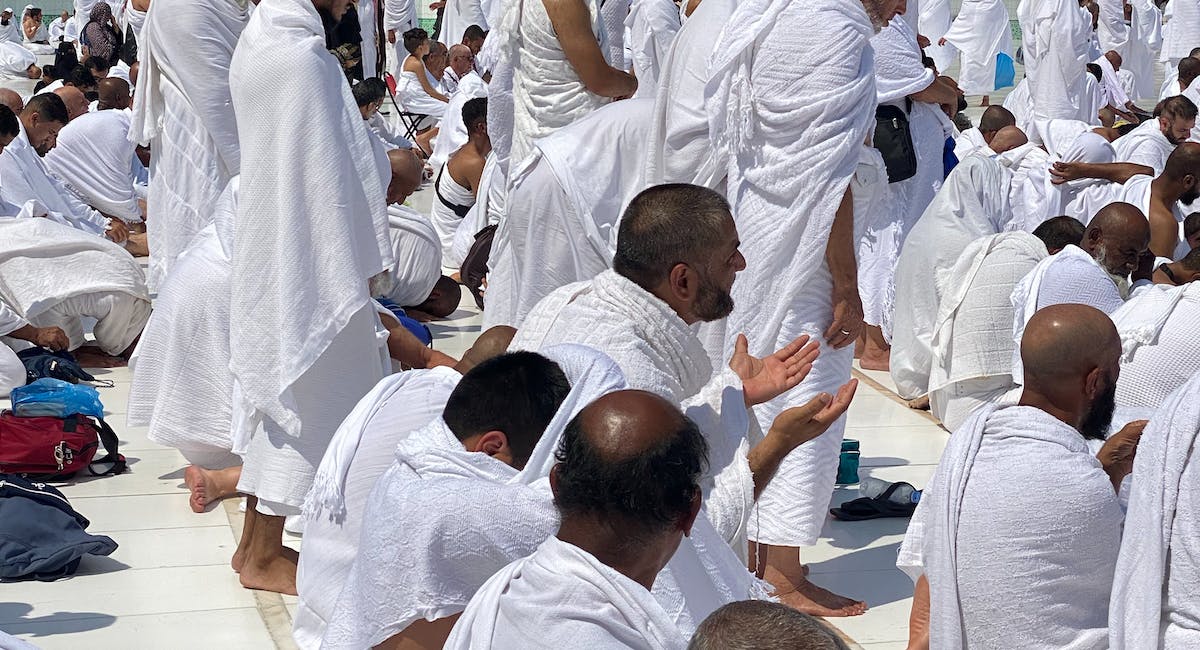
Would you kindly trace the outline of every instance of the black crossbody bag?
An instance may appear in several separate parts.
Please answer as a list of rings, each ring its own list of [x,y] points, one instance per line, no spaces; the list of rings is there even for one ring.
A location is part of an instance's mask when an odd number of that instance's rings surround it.
[[[887,170],[889,183],[896,183],[914,177],[917,171],[917,161],[907,111],[891,105],[879,105],[876,111],[877,124],[874,136],[874,146],[881,154]],[[911,108],[911,100],[906,98],[906,106]]]

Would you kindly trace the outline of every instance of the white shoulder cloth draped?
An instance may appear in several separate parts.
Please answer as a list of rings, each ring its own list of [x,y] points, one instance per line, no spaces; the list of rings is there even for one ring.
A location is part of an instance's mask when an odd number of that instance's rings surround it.
[[[152,146],[155,152],[147,209],[155,217],[148,221],[151,262],[148,281],[153,288],[162,281],[175,257],[189,244],[193,235],[212,221],[208,211],[240,165],[239,137],[229,90],[229,64],[240,35],[249,17],[246,0],[156,0],[148,13],[138,40],[140,67],[129,137],[136,143]]]
[[[306,0],[265,0],[258,6],[239,43],[230,67],[230,84],[244,160],[233,262],[231,316],[231,368],[240,384],[242,399],[255,413],[271,420],[294,436],[301,426],[290,390],[293,383],[317,360],[350,319],[371,303],[366,281],[392,264],[384,196],[386,156],[376,144],[359,112],[335,58],[324,49],[324,29],[315,7]],[[305,121],[279,120],[276,108],[298,97],[309,97]]]
[[[126,222],[142,222],[133,172],[142,166],[135,153],[135,145],[126,138],[130,122],[129,112],[122,110],[103,110],[79,116],[60,131],[55,147],[43,158],[50,173],[64,183],[84,201],[101,213],[115,216]]]
[[[669,0],[633,0],[624,23],[632,42],[626,43],[626,49],[632,53],[633,68],[639,83],[637,93],[638,97],[652,97],[657,88],[663,65],[666,61],[674,38],[681,26],[679,16],[679,12],[674,3]]]
[[[1103,650],[1106,646],[1107,610],[1120,535],[1121,513],[1114,487],[1079,432],[1041,410],[1025,406],[996,407],[990,405],[979,409],[951,436],[906,533],[897,564],[914,578],[923,573],[930,585],[930,645],[934,648],[965,648],[969,647]]]
[[[1200,464],[1197,460],[1196,444],[1200,433],[1200,374],[1191,378],[1168,397],[1151,419],[1139,442],[1109,612],[1109,643],[1112,650],[1182,650],[1200,645],[1200,522]]]

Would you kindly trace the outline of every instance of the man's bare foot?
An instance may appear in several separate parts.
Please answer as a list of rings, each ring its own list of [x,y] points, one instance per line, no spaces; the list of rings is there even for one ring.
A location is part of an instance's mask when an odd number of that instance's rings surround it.
[[[865,370],[882,371],[886,372],[890,370],[890,354],[886,352],[880,353],[877,352],[873,354],[868,351],[864,351],[863,355],[859,359],[861,368]]]
[[[866,325],[864,332],[864,346],[859,359],[861,368],[867,370],[890,371],[890,347],[884,337],[880,327],[872,325]]]
[[[241,474],[241,467],[237,466],[221,470],[208,470],[192,464],[185,471],[185,482],[190,492],[189,503],[193,512],[200,513],[205,511],[209,505],[236,494],[236,487]]]
[[[814,616],[831,617],[840,617],[857,616],[866,612],[868,608],[866,603],[835,594],[812,583],[805,578],[790,591],[772,594],[779,598],[780,602],[800,611]]]
[[[924,395],[911,400],[906,401],[907,406],[911,409],[918,410],[929,410],[930,406],[930,399],[928,395]]]
[[[284,552],[279,555],[270,557],[263,563],[243,562],[239,576],[243,588],[260,590],[292,595],[297,595],[296,579],[297,565],[297,554],[287,547],[283,547]]]
[[[244,552],[238,549],[234,554],[231,560],[231,566],[235,572],[240,574],[245,563]],[[284,557],[289,559],[294,564],[298,564],[298,557],[299,551],[286,546],[283,546],[281,553]]]
[[[144,233],[131,233],[125,243],[126,250],[134,257],[145,257],[149,255],[147,235]]]
[[[986,95],[984,97],[983,95],[980,105],[982,107],[988,107],[990,104],[990,96]]]
[[[71,352],[80,366],[87,368],[103,368],[124,367],[128,365],[128,360],[122,357],[109,355],[98,348],[94,346],[82,346]]]

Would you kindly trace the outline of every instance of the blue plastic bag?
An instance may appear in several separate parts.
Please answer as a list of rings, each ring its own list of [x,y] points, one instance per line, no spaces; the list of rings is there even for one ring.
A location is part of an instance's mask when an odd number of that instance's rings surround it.
[[[63,418],[76,414],[102,418],[104,409],[96,389],[85,385],[69,383],[58,379],[42,378],[30,384],[12,390],[11,397],[14,414],[21,417],[34,417],[45,416]]]
[[[998,90],[1002,88],[1013,86],[1015,81],[1015,67],[1012,57],[1002,52],[997,54],[995,82],[995,89]]]

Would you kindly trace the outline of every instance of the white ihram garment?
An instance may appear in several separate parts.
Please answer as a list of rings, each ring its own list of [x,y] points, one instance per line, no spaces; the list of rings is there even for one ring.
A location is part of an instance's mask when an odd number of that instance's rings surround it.
[[[921,0],[917,11],[918,17],[918,33],[927,37],[930,41],[930,45],[925,48],[926,54],[932,58],[939,70],[945,71],[952,65],[956,52],[954,46],[948,43],[944,47],[937,44],[951,27],[952,22],[951,15],[950,0]]]
[[[0,77],[15,79],[28,79],[27,69],[37,62],[37,55],[18,43],[0,41]]]
[[[443,257],[449,264],[454,265],[453,247],[457,230],[476,202],[476,194],[454,179],[447,164],[439,170],[434,183],[434,195],[430,216],[430,220],[438,234],[441,244]]]
[[[932,341],[940,302],[943,295],[942,278],[956,263],[962,253],[973,241],[1005,230],[1010,212],[1008,200],[1010,173],[993,159],[982,155],[973,155],[965,159],[952,171],[945,184],[912,230],[899,259],[896,272],[896,308],[891,357],[891,375],[897,386],[898,394],[905,399],[914,399],[928,392],[932,359]]]
[[[1200,644],[1200,594],[1196,593],[1200,578],[1200,527],[1196,511],[1200,506],[1200,464],[1196,460],[1196,446],[1200,425],[1200,379],[1194,376],[1166,398],[1145,429],[1138,445],[1123,534],[1110,603],[1108,624],[1110,649],[1117,650],[1183,650]]]
[[[1071,213],[1069,207],[1083,192],[1093,192],[1089,188],[1106,185],[1105,181],[1094,179],[1079,179],[1056,185],[1049,171],[1055,162],[1111,163],[1117,158],[1114,148],[1104,137],[1091,131],[1091,125],[1076,120],[1049,120],[1036,122],[1033,131],[1038,133],[1049,153],[1031,146],[1020,161],[1013,176],[1010,195],[1014,219],[1010,229],[1031,232],[1048,219]]]
[[[723,161],[718,161],[710,139],[708,117],[703,104],[704,91],[708,78],[708,63],[716,40],[726,25],[735,7],[734,0],[707,0],[700,4],[676,35],[667,57],[662,63],[658,89],[650,129],[643,182],[644,187],[666,183],[686,182],[717,189],[726,174]]]
[[[155,217],[147,222],[151,259],[148,282],[155,289],[168,273],[171,264],[198,231],[210,223],[211,206],[240,167],[238,131],[229,89],[229,63],[248,16],[246,3],[235,0],[155,0],[138,41],[140,65],[138,84],[134,99],[130,140],[154,149],[147,212]]]
[[[391,288],[386,297],[402,307],[419,305],[428,299],[441,274],[442,264],[442,245],[436,231],[427,217],[405,205],[390,205],[388,209],[389,228],[393,249],[394,262],[390,270],[392,278]]]
[[[485,31],[489,31],[489,26],[486,13],[481,0],[448,0],[443,12],[442,19],[441,31],[438,39],[448,47],[457,44],[462,43],[465,30],[472,25],[477,25]]]
[[[751,355],[767,355],[805,333],[820,341],[832,318],[832,278],[823,259],[835,213],[858,166],[862,145],[874,123],[876,97],[871,23],[861,4],[830,0],[800,3],[774,0],[740,2],[716,45],[705,102],[717,159],[728,175],[728,193],[748,266],[732,288],[736,306],[727,323],[726,351],[732,348],[733,336],[742,331],[749,337]],[[791,452],[761,496],[750,534],[756,541],[791,546],[813,544],[826,517],[844,425],[842,418],[821,437]],[[783,409],[802,404],[820,392],[833,392],[848,379],[853,354],[849,347],[834,351],[825,346],[810,375],[797,389],[755,409],[760,424],[770,424]],[[808,30],[803,26],[820,24],[821,30]]]
[[[1151,167],[1154,171],[1154,175],[1162,174],[1166,161],[1170,154],[1175,150],[1176,146],[1169,141],[1163,133],[1158,118],[1153,118],[1142,123],[1130,132],[1116,140],[1113,144],[1116,154],[1116,161],[1134,163]]]
[[[85,204],[57,179],[50,175],[45,162],[30,143],[23,125],[18,121],[19,133],[0,155],[0,178],[4,179],[0,189],[0,198],[12,204],[23,205],[30,201],[36,201],[43,206],[53,220],[91,235],[103,235],[107,228],[108,220],[98,212]]]
[[[233,377],[229,369],[230,337],[231,254],[233,249],[233,223],[237,205],[238,177],[234,177],[214,208],[213,224],[201,231],[179,257],[177,269],[159,289],[154,309],[129,366],[134,374],[129,396],[127,422],[129,426],[149,426],[148,438],[157,443],[179,449],[190,462],[214,470],[242,463],[232,452],[232,395]]]
[[[97,345],[109,355],[123,354],[141,332],[150,314],[150,301],[140,266],[123,248],[103,238],[90,235],[47,219],[35,218],[0,219],[0,298],[22,317],[37,327],[57,326],[63,328],[70,340],[70,350],[86,343],[81,318],[90,317],[98,320],[93,329]]]
[[[1162,13],[1152,0],[1130,0],[1129,4],[1133,7],[1130,25],[1130,38],[1127,44],[1127,51],[1123,53],[1122,72],[1128,72],[1134,80],[1133,93],[1129,96],[1134,100],[1154,98],[1156,90],[1154,83],[1154,64],[1158,59],[1163,45],[1162,22]]]
[[[462,116],[463,107],[467,101],[475,98],[488,96],[488,85],[472,70],[461,78],[457,91],[450,98],[440,119],[438,134],[434,142],[434,148],[428,162],[432,169],[440,169],[448,160],[450,156],[468,141],[468,134]]]
[[[1124,0],[1098,0],[1099,18],[1096,34],[1102,52],[1115,51],[1124,58],[1127,54],[1130,43],[1130,27],[1124,20]]]
[[[305,505],[304,545],[298,562],[297,581],[299,600],[293,624],[293,639],[305,650],[319,648],[359,549],[359,544],[368,498],[380,476],[392,465],[397,445],[405,441],[411,433],[440,418],[446,402],[461,377],[454,369],[440,367],[426,370],[411,370],[384,377],[355,407],[340,426],[322,460]]]
[[[0,298],[0,398],[7,398],[13,389],[25,385],[27,377],[25,367],[20,358],[16,356],[16,352],[5,335],[30,324]]]
[[[404,111],[428,116],[422,120],[422,125],[429,126],[434,126],[444,113],[447,103],[431,96],[423,87],[417,74],[411,71],[401,69],[396,78],[398,85],[396,97]],[[441,92],[440,84],[426,73],[427,79],[435,92]]]
[[[393,264],[384,199],[388,157],[373,140],[335,58],[324,47],[324,30],[315,6],[304,0],[263,0],[251,18],[230,64],[230,85],[245,162],[236,222],[237,244],[233,254],[230,367],[237,381],[234,406],[235,430],[253,431],[239,488],[258,497],[263,514],[296,514],[333,432],[356,403],[382,376],[384,367],[377,338],[378,321],[367,289],[368,280]],[[304,100],[309,121],[280,122],[274,107]],[[315,122],[327,125],[314,133],[308,126]]]
[[[501,324],[520,328],[527,314],[543,298],[566,284],[590,279],[611,267],[620,215],[641,187],[641,175],[654,101],[646,98],[629,100],[601,108],[577,122],[535,142],[533,154],[512,172],[507,215],[498,228],[489,263],[488,308],[484,313],[484,329]]]
[[[897,18],[870,40],[875,51],[877,100],[880,105],[892,105],[908,112],[909,127],[916,156],[916,174],[911,178],[887,185],[888,198],[879,206],[880,212],[870,216],[864,236],[858,240],[858,279],[865,322],[882,328],[885,339],[891,339],[896,295],[895,278],[897,263],[906,238],[941,186],[944,177],[943,154],[946,136],[943,124],[945,117],[938,105],[908,100],[908,96],[924,90],[935,81],[934,73],[923,66],[916,36],[905,21]]]
[[[987,407],[981,408],[952,435],[906,533],[897,565],[915,578],[924,572],[930,587],[930,646],[936,648],[1015,648],[1101,650],[1107,647],[1107,610],[1116,562],[1122,515],[1113,485],[1079,432],[1040,409],[1025,406]]]
[[[545,650],[568,647],[593,648],[635,648],[649,650],[684,650],[688,640],[671,621],[668,614],[645,587],[604,564],[588,552],[551,536],[531,556],[516,561],[501,570],[479,589],[456,624],[445,647],[454,650],[474,650],[484,648],[533,648]],[[537,630],[536,640],[530,636],[529,630]]]
[[[966,95],[986,95],[997,89],[996,84],[997,55],[1002,53],[1013,58],[1013,47],[1009,14],[1003,0],[964,0],[954,22],[944,36],[947,42],[955,47],[961,55],[958,82],[961,89]]]
[[[1023,36],[1022,47],[1034,118],[1039,119],[1079,119],[1090,121],[1092,116],[1086,114],[1086,63],[1094,57],[1089,57],[1089,40],[1091,33],[1091,15],[1074,0],[1021,0],[1018,9],[1018,17]]]
[[[60,131],[55,147],[43,159],[52,175],[60,180],[82,200],[101,213],[114,216],[126,222],[142,222],[142,214],[138,201],[135,170],[144,169],[136,155],[135,145],[127,137],[130,121],[129,112],[122,110],[104,110],[79,116]]]
[[[1179,287],[1157,285],[1132,297],[1110,315],[1122,336],[1124,353],[1121,364],[1121,373],[1117,383],[1116,401],[1119,408],[1157,408],[1168,396],[1200,370],[1200,352],[1193,343],[1195,329],[1200,323],[1200,285],[1189,283]]]
[[[655,93],[674,38],[680,27],[679,13],[674,3],[669,0],[634,0],[631,5],[625,22],[631,41],[625,44],[632,51],[633,69],[638,79],[637,97],[652,97]]]
[[[1044,243],[1030,233],[1009,232],[982,237],[965,249],[953,266],[938,274],[940,300],[932,334],[932,360],[929,384],[931,410],[948,430],[954,431],[979,404],[994,401],[1015,387],[1011,374],[1014,348],[1010,331],[1013,314],[1011,295],[1014,287],[1047,253]]]

